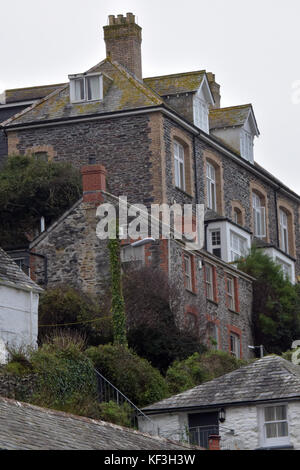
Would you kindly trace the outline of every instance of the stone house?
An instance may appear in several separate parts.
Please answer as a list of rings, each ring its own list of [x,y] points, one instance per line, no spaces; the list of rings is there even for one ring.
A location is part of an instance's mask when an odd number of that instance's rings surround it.
[[[219,446],[220,450],[300,449],[300,431],[299,427],[300,405],[300,367],[278,356],[271,355],[255,361],[246,366],[189,390],[147,407],[142,411],[158,425],[160,435],[172,439],[187,439],[192,443],[207,447],[209,435],[219,436]],[[139,418],[139,430],[147,432],[147,424],[145,419]]]
[[[130,204],[198,204],[205,204],[205,245],[201,253],[187,253],[174,242],[161,243],[160,263],[173,277],[177,276],[181,292],[179,317],[197,326],[206,324],[218,347],[229,350],[236,356],[249,357],[248,345],[252,345],[249,312],[251,301],[251,279],[234,269],[234,261],[249,250],[251,244],[254,240],[279,264],[293,283],[300,274],[299,196],[254,161],[254,139],[260,134],[251,104],[221,108],[220,87],[213,73],[203,70],[156,77],[143,78],[141,52],[142,32],[132,13],[126,15],[110,16],[108,25],[104,27],[104,38],[106,45],[106,58],[85,72],[69,75],[69,81],[61,86],[54,85],[51,92],[2,123],[8,153],[32,154],[55,161],[67,161],[79,168],[88,165],[104,165],[107,175],[107,191],[115,197],[126,195]],[[56,283],[60,272],[62,279],[96,292],[99,288],[99,273],[106,269],[104,259],[96,250],[94,237],[84,240],[83,234],[91,229],[84,228],[87,218],[91,217],[89,227],[95,226],[95,209],[87,211],[82,201],[31,245],[35,253],[35,265],[43,265],[44,285]],[[153,246],[138,250],[143,261],[150,256],[146,251],[155,250]],[[64,269],[55,270],[59,259],[63,260]],[[68,242],[55,234],[68,234]],[[85,242],[93,248],[84,253]],[[28,250],[22,256],[29,258]]]
[[[39,295],[43,289],[30,279],[10,257],[0,247],[0,363],[5,363],[7,356],[7,352],[6,345],[15,348],[28,346],[33,347],[37,346],[38,323],[38,311]]]

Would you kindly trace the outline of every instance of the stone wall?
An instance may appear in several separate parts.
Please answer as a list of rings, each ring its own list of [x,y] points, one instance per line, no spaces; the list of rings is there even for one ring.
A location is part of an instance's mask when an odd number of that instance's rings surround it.
[[[7,373],[4,372],[4,368],[0,366],[0,396],[17,400],[24,401],[28,400],[33,394],[36,380],[36,376],[34,375],[20,376]]]

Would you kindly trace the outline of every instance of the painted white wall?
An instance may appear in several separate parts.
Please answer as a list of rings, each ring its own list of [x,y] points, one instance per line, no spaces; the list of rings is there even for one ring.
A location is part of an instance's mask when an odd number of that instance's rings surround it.
[[[234,127],[228,128],[230,127],[226,128],[214,129],[211,132],[211,133],[225,142],[233,149],[237,151],[238,152],[240,152],[240,132],[241,128],[239,127]]]
[[[0,340],[5,343],[13,347],[29,346],[36,347],[38,331],[38,310],[39,296],[36,292],[21,290],[13,287],[9,287],[4,285],[0,285]]]
[[[221,435],[220,445],[222,450],[254,450],[262,447],[261,431],[260,427],[259,414],[260,406],[251,405],[253,406],[230,407],[226,408],[226,419],[224,423],[220,425],[220,437]],[[174,440],[187,440],[188,420],[188,413],[167,413],[165,414],[151,415],[150,418],[156,425],[159,429],[159,435]],[[293,445],[295,450],[300,450],[300,400],[286,404],[288,408],[289,438],[290,444]],[[144,419],[139,419],[139,430],[153,434],[153,427]],[[235,431],[232,435],[231,429]]]

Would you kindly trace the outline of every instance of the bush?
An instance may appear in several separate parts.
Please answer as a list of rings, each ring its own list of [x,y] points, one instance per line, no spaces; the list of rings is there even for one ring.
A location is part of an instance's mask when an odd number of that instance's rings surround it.
[[[96,376],[92,362],[84,354],[80,343],[73,342],[69,337],[64,341],[60,335],[59,337],[53,337],[50,343],[44,343],[40,349],[32,353],[31,357],[31,361],[34,371],[37,375],[37,384],[33,399],[35,404],[62,410],[66,410],[73,402],[73,408],[67,410],[75,412],[71,410],[75,408],[77,413],[82,414],[79,409],[75,405],[78,401],[78,397],[82,397],[86,400],[93,402],[97,399],[97,383]]]
[[[160,270],[149,267],[144,267],[136,270],[128,270],[123,280],[123,287],[126,309],[128,331],[127,335],[129,346],[140,356],[146,359],[164,374],[171,363],[176,359],[181,360],[185,359],[195,352],[203,352],[206,348],[199,342],[199,338],[192,332],[186,329],[180,330],[176,324],[174,314],[169,304],[173,305],[179,297],[177,287],[169,283],[167,275]]]
[[[81,195],[81,179],[79,171],[67,163],[59,163],[38,161],[34,156],[26,156],[16,155],[8,158],[0,173],[0,210],[1,216],[0,239],[0,246],[7,248],[12,248],[18,246],[26,246],[30,237],[39,226],[40,219],[43,215],[48,225],[55,220],[78,200]]]
[[[39,312],[39,340],[42,342],[47,335],[52,334],[54,329],[59,330],[63,327],[43,327],[43,325],[60,325],[67,324],[66,328],[70,331],[78,332],[86,337],[87,345],[96,345],[108,342],[112,340],[112,324],[111,317],[102,313],[99,303],[95,297],[84,293],[77,289],[65,285],[61,285],[51,289],[46,290],[40,297]]]
[[[254,277],[253,286],[253,326],[254,340],[256,345],[264,345],[265,349],[268,353],[280,354],[290,348],[293,341],[300,337],[300,289],[299,285],[294,286],[285,277],[279,264],[277,264],[268,256],[254,246],[249,256],[238,263],[238,268]]]
[[[222,351],[210,351],[203,354],[196,353],[184,361],[176,361],[169,368],[166,375],[166,379],[169,389],[172,394],[177,394],[194,387],[200,384],[230,372],[248,363],[246,362],[235,358],[231,355]]]
[[[138,407],[142,407],[148,404],[153,403],[162,399],[168,395],[168,389],[164,379],[161,375],[158,370],[154,369],[147,360],[141,358],[132,351],[121,345],[99,345],[101,346],[89,348],[86,352],[87,356],[92,360],[97,370],[126,396]]]
[[[100,412],[100,419],[119,425],[127,427],[132,427],[132,410],[129,404],[125,402],[124,404],[120,405],[112,401],[107,402],[99,404]]]

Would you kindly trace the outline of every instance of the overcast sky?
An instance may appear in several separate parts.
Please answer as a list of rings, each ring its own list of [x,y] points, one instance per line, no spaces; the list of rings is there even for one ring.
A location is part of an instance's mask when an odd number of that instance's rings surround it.
[[[261,134],[255,145],[255,160],[295,191],[300,194],[300,151],[298,141],[300,129],[300,0],[294,0],[206,0],[83,0],[10,0],[6,3],[2,0],[0,14],[1,19],[0,34],[0,94],[4,89],[62,82],[67,81],[68,74],[83,72],[106,57],[102,26],[106,25],[108,15],[132,12],[138,17],[138,23],[143,29],[143,77],[204,69],[215,73],[217,82],[221,85],[222,107],[252,102]]]

